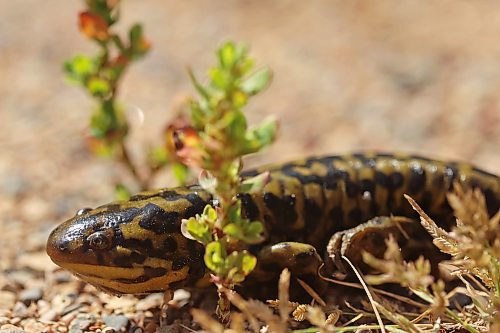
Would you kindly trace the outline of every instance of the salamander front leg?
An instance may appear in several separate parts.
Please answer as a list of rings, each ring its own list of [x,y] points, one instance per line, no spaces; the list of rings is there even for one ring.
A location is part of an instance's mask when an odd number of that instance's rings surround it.
[[[344,275],[349,271],[343,262],[342,256],[347,257],[352,263],[363,271],[370,271],[369,267],[363,262],[362,257],[363,250],[377,257],[382,258],[386,249],[385,241],[391,233],[397,239],[401,239],[404,232],[400,224],[402,222],[412,222],[408,218],[394,217],[380,216],[382,217],[376,217],[354,228],[338,232],[333,235],[330,240],[327,247],[327,254],[331,260],[324,260],[327,264],[327,271],[332,272],[338,272]]]
[[[256,278],[262,281],[269,280],[271,275],[281,272],[282,269],[287,268],[291,271],[291,273],[297,276],[312,275],[316,275],[319,267],[322,263],[322,260],[313,246],[308,244],[295,242],[284,242],[264,247],[258,254],[258,265],[254,272]]]
[[[318,292],[322,291],[327,285],[318,278],[318,270],[323,262],[321,257],[312,245],[295,242],[283,242],[264,247],[258,254],[258,263],[256,269],[252,272],[251,277],[257,285],[258,291],[263,293],[264,289],[268,288],[266,296],[272,295],[276,296],[277,287],[277,283],[279,275],[284,268],[288,268],[292,274],[292,278],[290,288],[290,294],[293,299],[302,299],[308,295],[298,284],[295,278],[298,278],[305,282],[311,287]]]

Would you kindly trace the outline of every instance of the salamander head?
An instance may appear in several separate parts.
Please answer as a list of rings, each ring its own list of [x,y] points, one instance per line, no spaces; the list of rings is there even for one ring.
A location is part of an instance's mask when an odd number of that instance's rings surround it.
[[[206,279],[203,258],[204,249],[202,245],[183,236],[180,230],[181,220],[187,214],[197,213],[191,203],[187,200],[167,201],[161,199],[155,200],[132,201],[120,203],[114,203],[94,209],[82,209],[73,217],[56,228],[51,234],[47,243],[47,253],[56,264],[71,271],[81,279],[109,293],[116,294],[139,294],[178,288],[182,286],[193,287],[203,284]]]

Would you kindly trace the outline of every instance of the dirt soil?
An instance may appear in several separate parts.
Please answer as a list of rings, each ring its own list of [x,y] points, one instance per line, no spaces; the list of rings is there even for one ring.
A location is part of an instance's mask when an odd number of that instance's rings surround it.
[[[259,64],[271,66],[275,79],[270,88],[248,107],[249,120],[256,122],[272,114],[280,120],[279,141],[265,152],[248,160],[248,165],[282,161],[313,154],[334,154],[356,150],[406,151],[446,159],[469,161],[493,173],[500,174],[500,3],[488,1],[450,1],[428,2],[385,0],[375,2],[334,0],[302,1],[177,1],[125,1],[122,12],[122,27],[137,21],[144,22],[146,34],[153,44],[152,53],[127,73],[121,93],[134,126],[130,138],[134,159],[144,159],[143,146],[160,142],[163,125],[173,117],[172,109],[180,98],[193,92],[186,71],[188,65],[200,76],[214,60],[213,51],[223,41],[230,39],[248,43]],[[158,308],[162,298],[157,295],[138,301],[133,298],[112,298],[74,280],[68,273],[57,270],[45,253],[44,245],[50,230],[82,207],[91,207],[113,200],[113,183],[120,178],[131,184],[124,170],[109,161],[96,158],[87,151],[83,138],[93,103],[79,88],[66,84],[61,68],[61,62],[75,54],[95,52],[93,45],[79,34],[76,24],[77,13],[83,8],[83,2],[51,0],[0,1],[0,332],[70,332],[126,330],[133,332],[152,332],[156,329]],[[172,177],[166,173],[159,176],[154,186],[173,185]],[[144,122],[139,122],[138,109],[144,113]]]

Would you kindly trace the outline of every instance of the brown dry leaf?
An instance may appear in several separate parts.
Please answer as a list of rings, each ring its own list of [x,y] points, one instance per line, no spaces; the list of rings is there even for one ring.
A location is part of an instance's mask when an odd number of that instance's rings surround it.
[[[289,270],[285,268],[282,272],[279,279],[279,312],[281,320],[284,323],[288,321],[288,317],[291,310],[289,306],[289,296],[290,278],[290,274]]]
[[[326,316],[322,309],[318,307],[308,306],[307,309],[306,316],[309,322],[318,327],[323,328],[326,324]]]
[[[449,193],[447,196],[448,201],[453,210],[455,215],[458,220],[458,226],[461,227],[469,226],[473,229],[485,229],[488,223],[484,224],[489,220],[485,199],[484,196],[479,189],[465,191],[459,183],[454,183],[454,192]]]
[[[389,283],[398,283],[403,286],[407,286],[414,289],[423,288],[427,288],[433,281],[433,277],[430,275],[431,269],[430,263],[422,257],[413,262],[405,262],[402,257],[400,250],[393,236],[391,236],[386,240],[387,249],[384,255],[384,259],[379,259],[367,252],[363,252],[363,260],[369,265],[375,268],[383,274],[365,276],[365,279],[369,284],[374,285]]]
[[[267,304],[268,303],[270,307],[277,309],[279,309],[280,303],[280,301],[278,300],[267,300]],[[297,302],[288,301],[288,305],[292,311],[301,304]]]
[[[247,300],[247,309],[267,325],[269,330],[276,333],[283,333],[287,332],[287,321],[283,322],[282,318],[275,315],[271,309],[266,304],[256,300]]]
[[[338,321],[339,320],[341,315],[342,315],[342,311],[340,310],[334,310],[333,312],[329,314],[326,320],[326,324],[329,325],[335,325]]]
[[[446,308],[448,308],[450,304],[449,305],[449,300],[447,295],[445,291],[445,285],[442,280],[438,280],[437,282],[431,285],[433,294],[433,301],[431,305],[430,311],[434,316],[438,317],[442,316],[445,312]]]
[[[451,255],[455,255],[459,253],[459,241],[453,237],[445,230],[437,226],[437,225],[421,208],[414,199],[409,196],[405,194],[405,197],[409,202],[415,211],[416,210],[420,216],[420,220],[422,225],[428,232],[433,238],[433,243],[442,251]]]
[[[294,309],[292,313],[292,317],[297,321],[303,321],[306,319],[307,309],[307,305],[302,304],[300,305],[299,305]]]
[[[230,302],[234,305],[242,312],[252,328],[255,332],[259,332],[259,326],[260,326],[257,319],[249,308],[248,306],[248,302],[235,292],[227,290],[224,290],[226,296]]]
[[[235,312],[231,314],[231,330],[235,333],[246,333],[245,326],[245,320],[244,315],[240,313]]]

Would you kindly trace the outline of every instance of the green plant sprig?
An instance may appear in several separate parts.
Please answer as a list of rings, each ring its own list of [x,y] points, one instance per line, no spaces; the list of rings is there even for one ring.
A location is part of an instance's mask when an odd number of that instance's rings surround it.
[[[126,119],[123,105],[117,100],[120,84],[124,74],[132,63],[144,57],[150,49],[150,44],[144,36],[142,24],[135,24],[129,29],[127,37],[123,38],[113,31],[112,27],[119,21],[120,0],[85,0],[86,9],[79,14],[79,24],[80,30],[86,37],[95,42],[99,49],[98,53],[94,56],[78,55],[64,63],[64,69],[69,80],[83,87],[97,102],[97,106],[94,110],[90,122],[90,132],[88,143],[91,151],[100,156],[114,157],[125,166],[142,189],[148,188],[153,175],[160,169],[170,163],[174,163],[176,167],[174,174],[179,182],[183,183],[187,175],[186,167],[176,162],[165,146],[151,151],[146,175],[141,174],[137,165],[130,156],[125,141],[130,126]],[[128,191],[120,184],[116,194],[126,197]]]
[[[254,62],[248,55],[248,50],[244,45],[227,42],[217,52],[218,65],[209,70],[209,79],[207,85],[202,85],[190,71],[190,76],[197,91],[202,98],[190,101],[192,126],[176,132],[176,140],[179,156],[187,163],[198,167],[204,170],[199,177],[199,182],[202,187],[213,195],[217,203],[216,207],[206,206],[204,212],[183,222],[184,235],[205,245],[205,264],[214,274],[213,280],[219,288],[234,288],[234,284],[241,283],[256,265],[256,258],[246,250],[249,244],[262,242],[264,228],[261,222],[249,220],[242,215],[241,204],[238,193],[261,191],[268,179],[267,173],[242,181],[239,174],[242,168],[242,157],[247,154],[255,153],[271,143],[276,136],[277,124],[275,120],[268,120],[256,127],[249,129],[243,110],[250,98],[266,88],[271,78],[271,72],[267,67],[253,72]],[[222,297],[219,301],[218,313],[223,318],[227,313],[229,303]]]

